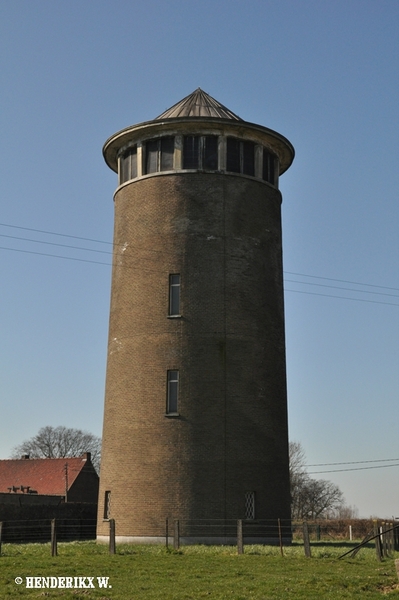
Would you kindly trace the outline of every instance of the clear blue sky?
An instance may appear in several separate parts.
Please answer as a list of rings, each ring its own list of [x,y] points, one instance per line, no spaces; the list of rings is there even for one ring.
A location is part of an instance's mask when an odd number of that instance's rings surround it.
[[[0,372],[0,458],[9,458],[12,448],[47,425],[83,428],[101,436],[109,308],[113,202],[116,177],[105,165],[101,152],[103,143],[112,134],[129,125],[152,119],[199,86],[246,120],[277,130],[291,141],[297,152],[291,168],[282,178],[287,357],[290,438],[302,442],[309,464],[397,459],[391,462],[309,468],[309,472],[371,466],[381,468],[314,475],[339,484],[348,504],[358,506],[361,516],[399,516],[399,449],[398,445],[399,335],[399,168],[399,3],[395,0],[296,1],[290,0],[203,0],[91,1],[11,0],[0,3],[1,160],[0,269]]]

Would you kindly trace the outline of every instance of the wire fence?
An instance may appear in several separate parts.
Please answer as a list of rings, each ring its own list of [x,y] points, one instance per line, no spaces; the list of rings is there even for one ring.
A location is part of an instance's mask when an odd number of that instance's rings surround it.
[[[96,537],[96,519],[83,519],[75,518],[73,519],[56,519],[20,520],[8,520],[0,523],[1,532],[0,535],[0,543],[28,543],[47,542],[51,541],[52,522],[56,522],[57,540],[64,541],[94,540]]]
[[[179,539],[179,545],[198,544],[234,545],[240,535],[249,544],[260,544],[273,545],[290,544],[292,540],[292,524],[290,520],[247,520],[199,519],[195,520],[177,519],[166,519],[165,528],[165,542],[167,547],[171,543],[176,547],[176,540]]]
[[[356,527],[356,520],[349,521],[309,522],[294,522],[282,519],[264,520],[232,520],[210,519],[194,520],[174,519],[166,518],[164,526],[164,541],[166,548],[178,549],[182,546],[190,544],[225,545],[236,545],[238,554],[243,554],[246,545],[258,544],[279,546],[283,556],[284,548],[293,544],[303,544],[305,556],[312,557],[312,544],[320,542],[343,540],[343,536],[352,541],[354,531],[362,533],[361,543],[352,543],[352,547],[339,558],[349,555],[354,557],[361,548],[375,546],[377,560],[393,556],[394,551],[399,551],[399,523],[395,521],[359,520]],[[96,540],[96,519],[63,519],[17,520],[0,522],[0,555],[2,543],[50,543],[52,556],[57,556],[57,542]],[[114,519],[109,519],[109,552],[114,555],[117,551],[118,540],[117,533],[117,524]]]

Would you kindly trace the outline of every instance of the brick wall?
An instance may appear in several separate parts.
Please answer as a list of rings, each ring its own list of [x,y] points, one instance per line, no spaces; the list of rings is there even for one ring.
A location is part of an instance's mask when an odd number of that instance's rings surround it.
[[[143,178],[120,188],[115,197],[115,249],[112,288],[102,460],[100,481],[98,534],[108,534],[108,524],[103,522],[105,490],[111,490],[111,517],[117,521],[117,535],[149,536],[164,535],[165,517],[188,518],[244,518],[244,496],[246,491],[256,491],[256,516],[263,519],[290,518],[288,469],[284,323],[281,251],[280,192],[267,184],[240,176],[198,173],[178,173]],[[165,418],[166,396],[166,374],[168,369],[179,369],[180,375],[179,418]],[[181,273],[181,319],[168,319],[168,278],[171,273]]]

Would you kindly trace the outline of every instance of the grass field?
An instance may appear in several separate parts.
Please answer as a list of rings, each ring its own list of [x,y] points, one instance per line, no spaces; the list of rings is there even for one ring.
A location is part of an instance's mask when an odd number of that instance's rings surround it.
[[[366,599],[399,598],[399,588],[393,557],[378,563],[373,548],[365,548],[353,559],[338,559],[350,546],[343,543],[313,544],[311,559],[306,559],[301,544],[285,548],[283,558],[278,548],[259,546],[246,546],[244,555],[237,555],[235,547],[186,546],[179,551],[167,551],[163,546],[118,546],[116,555],[109,555],[107,547],[92,542],[58,543],[58,557],[50,557],[50,544],[4,544],[0,558],[0,598],[18,599],[27,598],[42,598],[116,600],[186,600],[190,599],[231,600],[255,600],[278,599],[313,600],[358,598]],[[76,586],[71,588],[27,588],[27,582],[38,583],[26,577],[54,578],[38,581],[49,586],[60,584]],[[99,587],[98,577],[108,577],[108,588]],[[23,581],[19,584],[15,582],[18,576]],[[75,587],[91,584],[95,587]],[[63,580],[58,577],[72,578]]]

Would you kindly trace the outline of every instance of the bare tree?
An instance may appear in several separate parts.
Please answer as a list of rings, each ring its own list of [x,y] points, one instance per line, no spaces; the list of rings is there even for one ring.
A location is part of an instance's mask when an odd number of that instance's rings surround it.
[[[343,504],[345,505],[340,506],[335,512],[334,516],[338,519],[345,519],[349,520],[354,519],[358,519],[359,517],[359,510],[356,506]]]
[[[12,458],[18,458],[24,454],[28,454],[32,458],[61,458],[82,456],[86,452],[90,452],[92,462],[97,471],[99,471],[101,452],[101,438],[80,429],[67,428],[62,426],[56,427],[47,426],[40,429],[37,435],[15,447],[12,452]]]
[[[345,506],[342,492],[337,485],[329,481],[312,479],[306,472],[305,455],[303,448],[299,442],[290,442],[289,446],[290,468],[291,498],[291,504],[292,518],[297,519],[315,519],[337,514],[336,513]]]
[[[292,441],[289,444],[289,454],[290,476],[305,472],[306,460],[305,452],[300,442]]]
[[[316,480],[308,477],[302,490],[301,499],[301,511],[300,518],[316,519],[328,516],[343,505],[344,501],[342,492],[337,485],[329,481],[323,480]]]
[[[306,487],[306,483],[309,478],[306,472],[305,461],[306,461],[304,449],[299,442],[291,441],[289,444],[289,462],[290,482],[291,504],[291,509],[292,517],[296,519],[302,518],[302,509],[304,501],[304,492]]]

